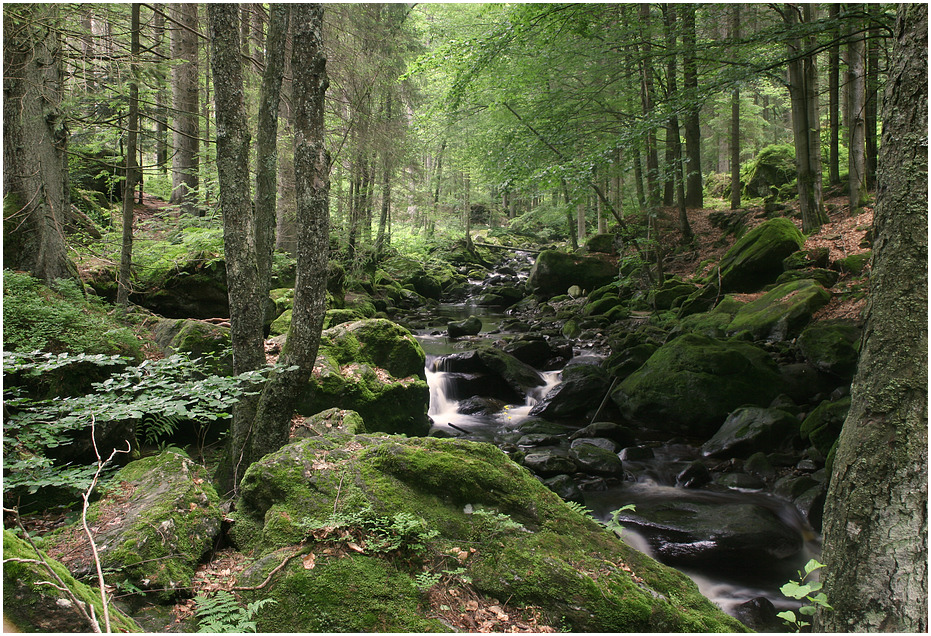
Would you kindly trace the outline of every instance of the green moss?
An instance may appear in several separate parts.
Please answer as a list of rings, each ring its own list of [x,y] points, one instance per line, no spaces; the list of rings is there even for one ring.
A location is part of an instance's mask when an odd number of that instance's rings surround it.
[[[804,237],[791,220],[780,217],[768,221],[753,229],[736,242],[721,259],[719,267],[709,275],[707,282],[714,284],[720,279],[720,284],[723,290],[728,291],[753,292],[776,279],[783,270],[782,260],[800,249],[804,242]]]
[[[36,585],[40,581],[48,581],[52,578],[44,567],[33,563],[18,562],[10,559],[35,559],[40,558],[29,544],[5,529],[3,535],[4,578],[3,591],[4,619],[10,621],[22,631],[41,631],[49,633],[72,631],[91,631],[90,624],[84,624],[77,610],[68,608],[71,601],[66,594],[48,585]],[[77,581],[63,565],[43,552],[41,556],[79,600],[94,608],[94,612],[103,627],[103,611],[99,591]],[[110,608],[111,626],[115,632],[139,632],[143,631],[134,621],[115,608]]]
[[[783,340],[796,336],[803,326],[809,322],[813,313],[830,301],[832,295],[814,280],[804,279],[782,284],[757,299],[746,304],[737,312],[726,331],[730,335],[746,332],[754,339]]]
[[[803,439],[808,440],[823,456],[828,456],[836,444],[851,404],[851,397],[846,397],[835,402],[824,401],[809,414],[802,423],[800,431]]]
[[[835,374],[844,379],[852,379],[858,363],[861,329],[854,323],[847,321],[819,321],[808,326],[800,335],[797,341],[799,349],[806,359],[819,369]]]
[[[286,335],[289,331],[292,318],[292,309],[285,309],[271,324],[269,332],[271,336],[280,335]]]
[[[872,258],[872,251],[859,254],[852,255],[834,262],[833,266],[841,272],[856,275],[861,275],[870,263]]]

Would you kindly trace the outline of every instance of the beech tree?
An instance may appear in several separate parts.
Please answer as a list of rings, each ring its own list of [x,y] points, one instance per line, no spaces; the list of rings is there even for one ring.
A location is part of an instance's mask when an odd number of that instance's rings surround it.
[[[189,214],[200,214],[196,206],[198,190],[200,119],[197,18],[198,5],[189,3],[169,4],[172,23],[171,34],[171,56],[176,62],[171,71],[174,116],[173,125],[172,190],[171,203],[180,204],[183,212]]]
[[[927,531],[928,475],[928,313],[928,147],[928,59],[927,54],[928,14],[927,4],[900,4],[895,31],[895,41],[882,110],[883,133],[879,159],[878,188],[874,222],[874,254],[870,280],[870,293],[857,373],[851,388],[851,406],[838,442],[825,508],[823,560],[826,564],[825,592],[834,610],[818,614],[816,626],[824,631],[857,631],[924,632],[928,630]]]

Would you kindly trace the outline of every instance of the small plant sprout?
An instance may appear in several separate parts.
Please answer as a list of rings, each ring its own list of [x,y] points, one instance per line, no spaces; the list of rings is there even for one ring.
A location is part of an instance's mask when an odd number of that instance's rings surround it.
[[[828,603],[826,594],[818,591],[822,589],[822,582],[810,579],[812,573],[825,566],[813,558],[806,563],[803,571],[798,572],[799,579],[795,581],[791,580],[782,586],[780,590],[784,596],[798,600],[805,599],[811,603],[803,605],[798,609],[799,616],[796,616],[795,612],[790,610],[778,613],[777,616],[785,621],[798,632],[803,627],[810,625],[808,621],[802,620],[802,617],[808,617],[813,616],[819,607],[829,611],[833,609]]]

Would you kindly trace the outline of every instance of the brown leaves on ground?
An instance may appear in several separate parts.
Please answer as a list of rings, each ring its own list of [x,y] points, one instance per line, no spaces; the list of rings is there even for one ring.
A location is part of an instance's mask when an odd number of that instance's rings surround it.
[[[458,582],[453,585],[442,581],[428,590],[427,595],[430,606],[430,614],[455,630],[477,633],[554,633],[558,630],[542,622],[540,609],[532,606],[520,607],[513,607],[492,598],[483,596],[470,586]]]

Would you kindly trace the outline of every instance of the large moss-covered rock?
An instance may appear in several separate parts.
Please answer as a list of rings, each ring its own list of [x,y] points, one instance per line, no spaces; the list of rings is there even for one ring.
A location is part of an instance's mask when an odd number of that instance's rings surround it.
[[[620,383],[611,397],[627,418],[655,428],[705,435],[713,434],[731,411],[744,404],[767,405],[780,393],[781,380],[776,365],[764,351],[749,343],[714,339],[696,334],[685,334],[660,347],[642,366]]]
[[[216,491],[210,484],[205,469],[179,453],[166,451],[158,455],[135,461],[122,468],[112,480],[113,487],[89,509],[88,518],[103,568],[117,572],[142,590],[151,589],[157,598],[170,599],[189,592],[195,569],[204,554],[213,548],[223,517]],[[92,552],[82,529],[78,525],[69,527],[53,538],[47,549],[79,577],[92,573],[95,567]]]
[[[610,283],[617,275],[617,267],[609,260],[601,255],[587,256],[578,256],[555,250],[545,250],[539,254],[527,280],[527,288],[538,297],[545,298],[566,293],[571,286],[576,285],[585,290],[592,290]]]
[[[542,622],[581,632],[702,631],[742,630],[742,626],[703,598],[689,579],[628,547],[585,515],[580,515],[493,445],[447,439],[355,436],[339,444],[334,438],[309,438],[289,445],[253,464],[244,477],[232,532],[241,547],[255,549],[261,557],[240,582],[259,585],[286,556],[297,554],[262,590],[245,594],[249,599],[268,596],[279,601],[257,616],[259,631],[434,631],[442,628],[428,619],[414,588],[414,577],[424,572],[420,563],[448,562],[462,571],[443,587],[466,586],[472,594],[500,599],[502,607],[534,605]],[[319,522],[352,515],[365,510],[388,526],[405,519],[405,527],[436,530],[437,534],[414,552],[378,553],[371,529],[344,526],[355,545],[343,550],[307,531]]]
[[[852,379],[858,362],[861,329],[856,323],[849,321],[837,320],[835,321],[821,321],[811,324],[803,330],[797,341],[799,349],[804,357],[818,369],[838,376],[843,379]]]
[[[747,173],[743,176],[745,180],[744,191],[750,197],[768,198],[776,195],[781,187],[791,183],[796,176],[795,157],[794,147],[790,144],[773,144],[763,148],[757,156],[741,171]]]
[[[720,289],[726,292],[753,292],[774,281],[783,271],[783,259],[800,249],[804,242],[804,237],[791,220],[780,217],[768,221],[753,229],[736,242],[721,259],[718,270],[712,273],[709,282],[714,284],[720,279]]]
[[[425,377],[425,355],[419,344],[408,330],[388,320],[372,319],[339,324],[323,332],[313,373],[306,390],[299,397],[297,411],[304,415],[311,415],[332,407],[353,410],[361,415],[368,430],[423,435],[429,431],[429,422],[426,413],[429,403],[429,389]]]
[[[759,298],[742,306],[726,329],[728,335],[748,333],[753,339],[775,341],[793,338],[810,321],[813,314],[831,300],[831,294],[815,281],[810,279],[804,279],[779,285]]]
[[[530,415],[553,419],[557,419],[593,414],[606,394],[610,380],[605,370],[599,365],[578,364],[567,367],[562,373],[562,382],[551,390],[531,410]]]
[[[164,319],[159,321],[154,330],[155,343],[167,354],[174,352],[188,353],[193,359],[207,355],[212,357],[210,367],[213,372],[220,375],[232,375],[232,362],[230,328],[200,320],[188,319]]]
[[[178,263],[176,267],[166,270],[161,279],[149,281],[149,287],[130,295],[130,300],[160,315],[171,318],[209,318],[229,316],[229,305],[225,263],[222,259],[203,261],[192,255],[189,261]]]
[[[670,278],[654,289],[649,292],[647,302],[658,310],[669,309],[673,307],[677,300],[687,297],[700,290],[695,284],[689,283],[676,278]]]
[[[781,409],[756,407],[741,407],[729,415],[721,427],[712,438],[702,445],[701,450],[704,455],[722,458],[748,457],[757,452],[771,453],[785,446],[794,438],[798,436],[799,428],[799,420],[793,415]]]
[[[5,632],[9,621],[16,631],[54,633],[71,632],[86,633],[94,631],[92,627],[75,606],[71,596],[66,592],[43,582],[56,581],[49,569],[84,606],[88,614],[92,612],[99,622],[98,632],[105,627],[103,619],[104,614],[99,590],[77,581],[64,565],[43,552],[39,554],[27,543],[8,530],[3,531],[3,611]],[[111,630],[118,632],[143,632],[136,622],[111,605],[110,610]],[[37,560],[46,561],[47,566],[34,562]]]

